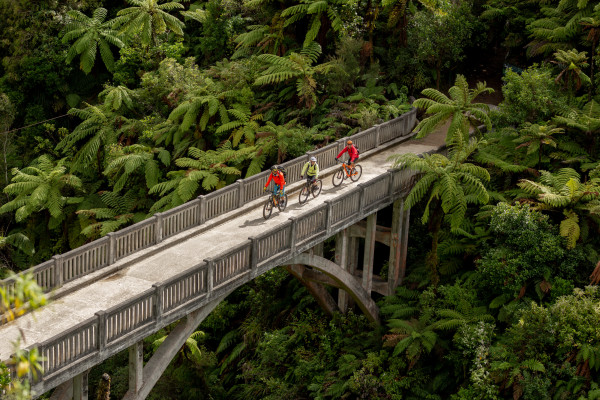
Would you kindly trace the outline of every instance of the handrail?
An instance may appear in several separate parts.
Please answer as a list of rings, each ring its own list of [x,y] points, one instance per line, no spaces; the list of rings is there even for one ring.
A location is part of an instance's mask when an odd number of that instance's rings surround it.
[[[63,254],[53,256],[52,259],[20,272],[16,276],[32,273],[37,283],[47,292],[59,289],[64,284],[105,268],[147,247],[158,244],[167,239],[187,230],[201,225],[223,214],[242,207],[246,203],[256,199],[263,195],[262,186],[269,172],[264,171],[249,178],[239,180],[232,184],[206,195],[202,195],[197,198],[170,210],[156,214],[146,219]],[[357,133],[282,164],[288,171],[287,183],[294,183],[300,180],[300,169],[310,156],[317,156],[322,169],[329,168],[335,164],[335,157],[343,147],[346,140],[352,139],[363,152],[376,148],[385,143],[409,134],[416,123],[416,109],[412,110],[382,124]],[[0,281],[0,286],[9,291],[14,291],[15,279],[11,277]]]

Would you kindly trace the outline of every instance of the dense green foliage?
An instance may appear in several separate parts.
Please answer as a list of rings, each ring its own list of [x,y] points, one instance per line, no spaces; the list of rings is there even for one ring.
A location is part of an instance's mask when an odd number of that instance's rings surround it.
[[[204,321],[180,352],[149,397],[159,399],[300,399],[600,399],[599,291],[600,265],[596,249],[600,243],[600,95],[598,88],[600,9],[598,2],[474,0],[459,1],[333,0],[83,0],[0,1],[0,182],[4,191],[0,203],[0,278],[204,194],[337,139],[398,116],[409,109],[409,96],[420,110],[418,129],[421,138],[446,126],[447,154],[394,156],[397,167],[415,169],[423,174],[405,203],[413,208],[406,279],[395,295],[378,299],[383,325],[373,326],[356,313],[325,315],[303,287],[283,269],[267,273],[235,292]],[[114,398],[124,395],[128,383],[120,355],[93,371],[92,385],[102,367],[112,373]],[[172,327],[146,340],[148,358]],[[384,278],[388,267],[380,259],[375,269]],[[329,242],[324,256],[333,257]],[[0,386],[7,384],[0,368]]]

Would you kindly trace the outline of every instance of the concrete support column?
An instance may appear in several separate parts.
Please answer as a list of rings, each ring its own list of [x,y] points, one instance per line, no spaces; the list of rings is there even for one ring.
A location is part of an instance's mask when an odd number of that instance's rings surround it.
[[[323,242],[321,242],[316,245],[309,250],[309,253],[312,255],[318,256],[322,257],[324,252],[324,246]]]
[[[348,272],[353,275],[354,275],[358,267],[359,255],[359,239],[356,237],[349,237],[348,257],[347,261],[348,267]]]
[[[400,278],[396,286],[401,284],[405,276],[406,271],[407,249],[409,236],[410,214],[410,209],[405,209],[402,218],[403,222],[402,231],[402,235],[400,239],[400,248],[401,252],[400,267]]]
[[[398,199],[393,204],[393,210],[389,261],[388,282],[388,293],[393,294],[395,289],[402,281],[404,277],[406,264],[406,250],[409,222],[407,212],[404,208],[404,199]]]
[[[373,266],[375,247],[377,213],[373,213],[367,217],[367,223],[364,252],[363,263],[362,286],[370,296],[372,290]]]
[[[73,378],[73,400],[88,400],[88,378],[89,370],[78,375]]]
[[[345,229],[340,232],[336,236],[335,259],[335,263],[339,265],[341,269],[347,271],[348,269],[348,261],[347,263],[348,255],[349,229]],[[346,313],[348,308],[348,295],[344,289],[338,289],[338,306],[342,313]]]
[[[140,341],[129,347],[129,392],[138,393],[141,388],[143,384],[143,341]]]

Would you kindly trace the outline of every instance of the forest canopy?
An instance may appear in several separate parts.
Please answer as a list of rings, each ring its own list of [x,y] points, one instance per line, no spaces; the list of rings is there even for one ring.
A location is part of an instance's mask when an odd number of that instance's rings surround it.
[[[600,108],[599,77],[600,3],[571,1],[439,0],[124,0],[18,0],[0,2],[0,183],[3,191],[0,202],[0,279],[69,250],[334,141],[396,117],[416,106],[419,111],[416,133],[421,138],[447,124],[446,154],[396,156],[394,167],[417,169],[421,177],[405,201],[412,210],[407,275],[393,296],[377,297],[383,325],[373,327],[357,310],[327,316],[302,285],[283,269],[274,270],[239,289],[210,315],[186,343],[153,392],[150,398],[373,399],[600,399],[599,231],[600,227]],[[103,365],[117,377],[126,375],[116,358]],[[164,338],[168,329],[146,340],[149,354]],[[385,280],[388,266],[381,260],[375,271]],[[333,259],[334,243],[326,242],[324,255]],[[127,389],[116,384],[112,393],[122,396]],[[6,377],[0,364],[0,389]]]

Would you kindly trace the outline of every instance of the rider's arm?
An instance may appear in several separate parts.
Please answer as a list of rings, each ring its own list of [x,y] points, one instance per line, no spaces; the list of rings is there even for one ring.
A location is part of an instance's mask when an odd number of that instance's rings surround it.
[[[308,163],[304,164],[303,169],[302,167],[301,174],[302,176],[305,175],[306,172],[310,163],[311,162],[306,162]]]
[[[273,178],[272,172],[271,175],[270,173],[267,181],[265,185],[264,184],[265,188],[269,185],[269,184]]]
[[[315,179],[318,178],[319,174],[319,166],[316,162],[315,164]]]
[[[343,153],[347,151],[348,151],[347,147],[344,147],[342,151],[340,152],[336,158],[340,158]]]

